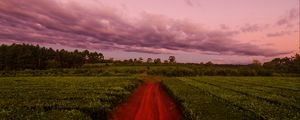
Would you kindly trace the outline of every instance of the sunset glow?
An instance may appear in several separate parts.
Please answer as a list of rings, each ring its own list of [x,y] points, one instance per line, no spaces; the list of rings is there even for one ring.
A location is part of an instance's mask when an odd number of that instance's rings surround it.
[[[192,62],[197,63],[211,61],[215,63],[241,64],[248,63],[255,59],[262,61],[267,61],[277,57],[290,56],[299,51],[299,0],[112,0],[114,1],[106,0],[0,0],[0,44],[25,43],[34,44],[61,49],[73,50],[74,49],[87,50],[102,52],[106,58],[125,59],[141,57],[147,58],[148,57],[167,59],[168,56],[175,55],[178,62]]]

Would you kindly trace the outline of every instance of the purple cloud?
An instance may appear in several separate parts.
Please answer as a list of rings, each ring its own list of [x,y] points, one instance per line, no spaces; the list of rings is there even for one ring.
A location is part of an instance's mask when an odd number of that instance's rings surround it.
[[[288,27],[293,27],[294,25],[294,23],[293,25],[294,21],[298,22],[298,26],[299,24],[299,19],[300,15],[299,17],[300,11],[299,13],[299,8],[294,8],[290,10],[285,14],[287,15],[282,16],[276,23],[276,25],[282,26],[284,25]]]
[[[184,1],[186,4],[187,5],[191,7],[200,7],[200,5],[199,1],[191,0],[184,0]]]
[[[298,33],[299,35],[299,30],[295,30],[293,31],[285,30],[287,31],[282,31],[278,32],[270,33],[267,34],[268,37],[278,37],[292,34],[293,33]]]
[[[259,24],[246,24],[240,28],[241,32],[245,32],[243,33],[248,32],[257,32],[261,30],[262,28],[263,30],[263,27],[258,25]]]
[[[194,5],[191,0],[184,0],[186,4],[190,6],[194,6]]]
[[[52,0],[28,0],[24,1],[14,0],[2,0],[0,3],[0,43],[7,43],[7,41],[40,44],[55,44],[75,48],[99,50],[121,50],[131,52],[137,52],[157,54],[170,53],[178,51],[190,52],[191,51],[206,53],[214,53],[232,55],[268,56],[274,56],[291,53],[289,52],[265,48],[249,43],[242,43],[232,38],[233,35],[239,33],[237,31],[223,30],[208,30],[196,24],[186,21],[176,20],[164,17],[164,16],[145,13],[142,14],[140,19],[132,20],[125,18],[115,9],[103,6],[95,8],[91,7],[86,8],[75,2],[64,3]],[[248,28],[243,28],[242,31],[249,32],[257,30],[257,26],[248,25]]]
[[[282,32],[268,33],[267,36],[270,37],[278,37],[291,34],[291,31],[280,31]]]

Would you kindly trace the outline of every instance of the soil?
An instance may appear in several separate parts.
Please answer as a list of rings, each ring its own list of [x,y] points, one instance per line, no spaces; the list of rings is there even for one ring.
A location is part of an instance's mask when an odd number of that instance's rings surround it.
[[[111,118],[111,120],[180,120],[182,119],[182,115],[180,111],[173,100],[162,87],[160,83],[158,82],[146,82],[139,86],[133,93],[131,97],[129,97],[128,101],[122,104],[118,107],[114,113]]]

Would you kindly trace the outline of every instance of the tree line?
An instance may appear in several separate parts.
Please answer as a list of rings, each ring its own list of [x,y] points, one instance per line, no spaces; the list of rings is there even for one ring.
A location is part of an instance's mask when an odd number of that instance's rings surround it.
[[[68,51],[63,49],[59,50],[55,50],[51,48],[48,48],[26,44],[14,44],[10,45],[1,45],[0,48],[0,70],[13,70],[34,69],[39,69],[44,70],[42,69],[57,68],[78,68],[82,66],[83,64],[88,63],[98,63],[102,61],[103,61],[104,57],[102,53],[92,52],[87,51],[89,50],[80,51],[76,50],[72,51]]]
[[[136,65],[141,64],[145,65],[146,64],[174,64],[176,63],[176,59],[175,56],[168,56],[170,57],[166,60],[162,60],[159,58],[148,58],[144,60],[145,59],[141,57],[132,59],[133,58],[122,60],[113,60],[113,58],[111,58],[107,60],[104,61],[108,62],[122,65],[134,65],[134,64]]]
[[[250,75],[258,73],[258,75],[262,75],[274,73],[293,73],[300,74],[300,57],[298,53],[294,56],[282,58],[276,58],[268,62],[262,63],[258,60],[254,60],[252,64],[246,65],[222,65],[214,64],[211,62],[197,64],[195,63],[190,63],[186,64],[182,63],[176,63],[176,59],[175,56],[169,56],[168,60],[163,60],[163,61],[159,58],[151,59],[153,58],[148,58],[144,60],[142,57],[138,58],[123,60],[115,60],[112,58],[105,60],[102,53],[95,52],[91,52],[87,50],[82,51],[76,50],[72,51],[68,51],[63,49],[59,50],[55,50],[51,48],[48,48],[26,44],[14,44],[10,45],[0,45],[0,70],[22,70],[26,69],[39,70],[44,70],[52,68],[81,68],[85,64],[91,64],[92,66],[96,63],[104,63],[108,65],[112,64],[113,65],[144,65],[148,66],[155,65],[160,65],[183,66],[188,67],[189,69],[178,67],[174,70],[169,68],[165,69],[161,68],[158,70],[149,70],[149,73],[158,74],[165,73],[170,75],[184,73],[194,75],[211,75],[224,75]],[[194,67],[191,70],[191,64]],[[203,67],[206,70],[202,70]]]
[[[295,55],[295,56],[280,58],[276,58],[268,62],[265,62],[263,65],[263,67],[270,69],[276,72],[283,73],[296,73],[300,74],[300,55],[298,54]]]

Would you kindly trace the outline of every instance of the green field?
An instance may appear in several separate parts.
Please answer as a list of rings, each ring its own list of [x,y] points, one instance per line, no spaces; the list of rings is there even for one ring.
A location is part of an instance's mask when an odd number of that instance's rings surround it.
[[[162,83],[178,103],[186,119],[198,120],[199,119],[228,119],[232,120],[237,119],[281,119],[296,120],[300,118],[300,81],[299,77],[220,77],[212,76],[210,77],[168,77],[162,78]],[[115,107],[131,95],[133,89],[142,81],[135,77],[0,77],[0,118],[3,119],[107,119]]]
[[[56,119],[106,119],[110,113],[117,105],[128,97],[133,89],[138,85],[139,81],[138,79],[131,77],[5,77],[0,79],[0,119]]]
[[[180,77],[178,78],[170,78],[163,81],[163,83],[174,97],[180,104],[185,116],[192,119],[279,119],[284,119],[288,120],[295,119],[300,119],[300,78],[276,77]]]

